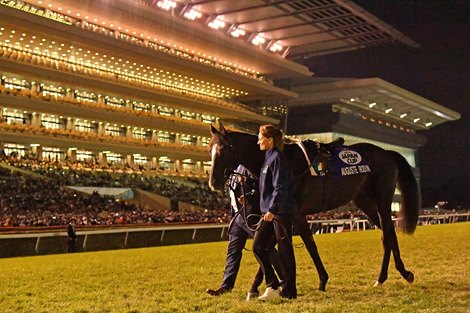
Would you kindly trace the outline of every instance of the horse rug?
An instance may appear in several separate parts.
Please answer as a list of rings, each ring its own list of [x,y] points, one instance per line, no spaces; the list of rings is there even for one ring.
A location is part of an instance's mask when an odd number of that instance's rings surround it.
[[[302,149],[312,176],[323,176],[330,175],[340,177],[367,173],[371,172],[370,168],[366,161],[363,158],[359,150],[348,146],[342,145],[329,150],[325,150],[319,153],[318,144],[310,140],[295,143]]]

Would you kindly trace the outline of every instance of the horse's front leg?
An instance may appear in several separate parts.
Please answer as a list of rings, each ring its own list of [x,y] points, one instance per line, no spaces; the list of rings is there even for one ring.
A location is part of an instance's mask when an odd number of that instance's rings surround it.
[[[298,233],[301,237],[304,243],[306,248],[310,255],[316,267],[319,277],[319,286],[317,290],[324,291],[329,277],[325,269],[318,253],[318,250],[313,238],[312,234],[305,216],[298,216],[294,221],[295,226]]]

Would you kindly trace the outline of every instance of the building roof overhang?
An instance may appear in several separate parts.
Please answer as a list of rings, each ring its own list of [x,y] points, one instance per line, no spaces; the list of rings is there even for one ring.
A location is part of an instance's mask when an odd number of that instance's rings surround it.
[[[218,19],[228,24],[229,29],[240,28],[247,32],[244,40],[250,43],[258,35],[266,39],[264,49],[269,50],[275,43],[286,49],[279,52],[283,57],[297,61],[309,57],[358,49],[395,42],[399,42],[414,47],[419,47],[417,43],[350,0],[324,0],[320,1],[312,0],[240,0],[236,1],[222,0],[175,0],[181,7],[174,10],[184,13],[192,9],[198,10],[211,19]],[[149,4],[156,4],[155,0],[143,0]],[[230,35],[230,30],[225,32]]]
[[[346,107],[352,111],[363,113],[364,115],[407,125],[410,129],[417,130],[428,129],[448,121],[458,120],[461,117],[459,113],[379,78],[353,79],[343,79],[335,78],[333,79],[312,79],[294,82],[293,90],[299,93],[299,98],[289,101],[289,106],[332,104],[338,105]]]

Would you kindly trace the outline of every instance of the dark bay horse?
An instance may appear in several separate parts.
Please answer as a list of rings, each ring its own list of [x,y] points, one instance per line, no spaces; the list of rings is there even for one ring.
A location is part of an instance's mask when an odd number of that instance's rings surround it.
[[[398,221],[398,225],[405,233],[412,234],[416,228],[420,203],[420,192],[411,167],[403,156],[396,152],[385,150],[375,145],[364,143],[360,143],[350,146],[360,151],[362,158],[369,164],[370,172],[341,177],[329,176],[319,177],[308,174],[308,164],[299,146],[295,144],[286,144],[284,152],[288,159],[293,173],[293,182],[294,197],[297,201],[298,211],[294,221],[294,226],[297,232],[301,237],[315,265],[319,275],[319,290],[324,291],[328,279],[328,275],[321,260],[305,215],[331,210],[351,201],[366,214],[383,232],[382,240],[384,252],[380,274],[374,286],[380,286],[385,282],[388,276],[388,269],[391,253],[393,253],[395,266],[405,280],[411,284],[414,280],[414,274],[406,269],[401,259],[397,238],[392,220],[391,206],[396,186],[400,189],[402,198]],[[209,183],[212,190],[223,190],[227,178],[225,169],[235,169],[240,163],[255,174],[260,173],[265,153],[258,148],[257,141],[257,136],[246,133],[226,130],[221,123],[218,130],[211,125],[212,138],[209,145],[212,161]]]

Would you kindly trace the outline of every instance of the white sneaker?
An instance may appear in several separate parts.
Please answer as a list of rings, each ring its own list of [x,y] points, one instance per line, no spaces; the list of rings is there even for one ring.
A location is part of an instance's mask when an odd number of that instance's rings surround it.
[[[270,287],[268,287],[265,291],[263,295],[259,296],[258,299],[262,301],[269,301],[274,300],[280,298],[280,290],[278,289],[274,289]]]

